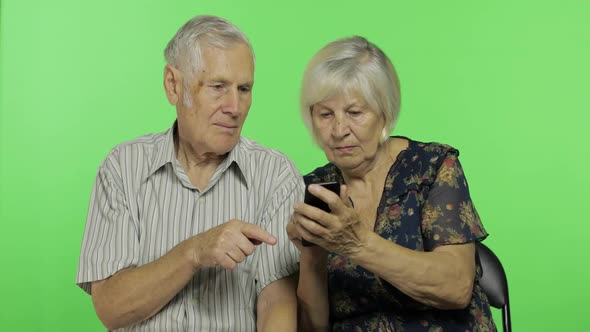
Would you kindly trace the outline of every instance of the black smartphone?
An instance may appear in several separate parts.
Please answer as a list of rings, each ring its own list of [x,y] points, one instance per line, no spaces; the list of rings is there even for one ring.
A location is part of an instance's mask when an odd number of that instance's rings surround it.
[[[305,190],[304,203],[311,205],[329,213],[331,211],[327,203],[326,203],[319,198],[310,193],[308,189],[309,185],[307,185]],[[319,185],[333,192],[339,196],[340,194],[340,184],[337,182],[325,182],[323,183],[316,183],[316,185]],[[305,240],[302,241],[303,246],[314,246],[314,244]]]

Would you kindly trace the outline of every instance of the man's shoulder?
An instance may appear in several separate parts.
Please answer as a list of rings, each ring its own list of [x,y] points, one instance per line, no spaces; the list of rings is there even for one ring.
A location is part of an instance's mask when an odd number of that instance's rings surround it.
[[[240,161],[250,165],[271,164],[290,168],[294,168],[293,162],[283,153],[278,150],[262,145],[254,140],[246,137],[241,137],[238,145]]]
[[[125,151],[137,149],[152,149],[158,147],[166,138],[167,132],[162,132],[158,133],[154,133],[146,134],[142,136],[131,139],[120,143],[113,148],[112,151]]]
[[[301,178],[301,174],[295,165],[284,153],[272,148],[264,146],[249,138],[241,137],[238,146],[239,154],[237,158],[238,163],[242,171],[249,173],[252,178],[266,178],[264,179],[288,177],[291,178],[295,177]]]
[[[125,168],[130,169],[137,168],[139,165],[150,166],[158,152],[165,149],[166,132],[162,132],[160,133],[151,133],[122,142],[113,147],[109,152],[101,165],[101,168],[115,168],[120,169]]]
[[[240,137],[239,148],[244,151],[248,152],[251,155],[258,157],[262,156],[270,158],[285,159],[289,159],[283,153],[275,149],[262,145],[256,141],[252,139],[241,136],[243,137]]]

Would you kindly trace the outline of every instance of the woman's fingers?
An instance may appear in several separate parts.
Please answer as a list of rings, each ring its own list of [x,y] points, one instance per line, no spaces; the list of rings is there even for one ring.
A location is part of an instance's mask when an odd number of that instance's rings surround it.
[[[329,228],[333,225],[333,216],[329,213],[310,205],[303,203],[297,203],[294,207],[294,211],[301,216],[306,218],[310,220],[313,220],[322,225]]]
[[[303,225],[303,223],[299,223],[296,225],[298,233],[300,234],[301,238],[302,239],[315,244],[320,245],[319,241],[317,240],[322,239],[306,229]]]

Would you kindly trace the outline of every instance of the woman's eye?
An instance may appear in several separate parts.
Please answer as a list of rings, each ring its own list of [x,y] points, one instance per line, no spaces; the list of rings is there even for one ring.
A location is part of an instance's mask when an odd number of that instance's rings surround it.
[[[349,111],[348,114],[353,117],[354,117],[358,116],[362,114],[362,112],[358,111]]]
[[[327,118],[331,116],[331,113],[329,112],[322,112],[318,115],[320,115],[320,117],[325,118]]]

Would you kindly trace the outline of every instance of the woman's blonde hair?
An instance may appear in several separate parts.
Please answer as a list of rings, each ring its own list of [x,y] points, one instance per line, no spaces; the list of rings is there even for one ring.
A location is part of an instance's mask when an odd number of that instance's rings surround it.
[[[382,114],[385,120],[385,125],[382,132],[382,142],[386,141],[395,126],[400,109],[400,88],[398,76],[390,60],[381,49],[363,37],[355,36],[334,41],[322,48],[309,62],[303,76],[300,99],[300,109],[302,117],[315,140],[317,136],[313,129],[311,118],[311,108],[317,103],[338,95],[349,94],[356,94],[364,99],[370,108]]]

